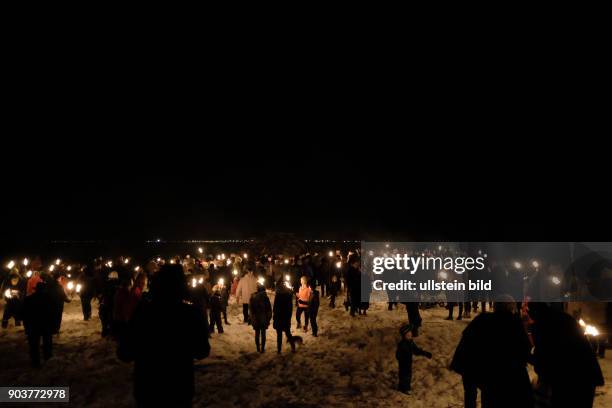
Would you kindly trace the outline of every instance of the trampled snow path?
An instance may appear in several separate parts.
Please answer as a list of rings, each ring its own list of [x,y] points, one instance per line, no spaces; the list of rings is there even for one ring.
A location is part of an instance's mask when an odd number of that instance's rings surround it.
[[[319,314],[319,337],[315,338],[293,328],[293,334],[304,337],[304,344],[294,355],[284,343],[282,355],[276,355],[276,332],[270,327],[267,333],[267,349],[264,355],[256,353],[252,328],[241,323],[241,309],[234,304],[229,308],[231,326],[224,326],[225,334],[214,334],[211,340],[212,351],[210,357],[196,364],[196,395],[193,406],[249,407],[289,405],[307,407],[336,406],[367,406],[394,407],[398,406],[447,408],[462,406],[462,387],[460,377],[446,369],[466,322],[444,322],[445,309],[422,310],[424,324],[420,335],[416,340],[419,346],[433,353],[433,360],[415,357],[413,379],[413,395],[406,396],[396,391],[397,364],[394,355],[399,326],[407,319],[404,306],[391,312],[386,310],[386,304],[372,305],[367,317],[350,317],[341,306],[331,311],[323,299]],[[71,304],[66,305],[61,335],[55,341],[54,356],[40,371],[30,370],[26,343],[22,329],[12,327],[0,332],[0,386],[19,385],[66,385],[71,387],[71,406],[106,407],[126,407],[134,405],[131,393],[131,365],[116,360],[114,342],[100,338],[100,321],[95,317],[89,322],[82,321],[79,302],[76,298]],[[595,407],[612,407],[612,357],[608,356],[602,363],[608,385],[598,390]]]

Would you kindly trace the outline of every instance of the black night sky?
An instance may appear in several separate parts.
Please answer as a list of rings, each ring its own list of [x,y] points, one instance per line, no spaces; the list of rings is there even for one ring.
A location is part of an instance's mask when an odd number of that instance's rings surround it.
[[[548,174],[544,163],[527,168],[517,161],[492,151],[473,152],[467,157],[441,153],[439,147],[412,149],[410,142],[376,141],[378,147],[369,148],[359,140],[334,141],[315,138],[301,140],[302,146],[295,145],[296,139],[267,140],[256,138],[245,142],[238,137],[218,137],[224,142],[210,143],[204,138],[198,141],[167,136],[156,140],[84,139],[80,142],[51,140],[23,148],[23,159],[5,160],[3,164],[4,183],[3,238],[7,243],[73,240],[222,239],[258,237],[271,233],[284,232],[307,238],[425,240],[545,240],[604,239],[610,222],[604,210],[605,201],[603,188],[572,178],[573,169],[558,168],[556,175]]]
[[[43,80],[35,101],[22,92],[6,113],[8,133],[3,140],[1,167],[3,208],[0,217],[4,245],[59,240],[223,239],[257,237],[282,231],[306,238],[393,240],[609,240],[609,158],[605,150],[577,135],[591,135],[596,128],[584,116],[563,111],[534,113],[526,105],[505,109],[484,103],[477,109],[458,110],[449,100],[443,103],[431,95],[406,112],[391,99],[367,98],[362,94],[333,91],[338,98],[323,98],[306,85],[293,91],[305,92],[302,100],[237,98],[238,85],[206,97],[207,104],[196,103],[169,89],[156,93],[144,84],[120,91],[108,82],[58,101],[51,96],[65,91]],[[570,136],[539,143],[533,133]],[[532,127],[534,118],[553,127]]]

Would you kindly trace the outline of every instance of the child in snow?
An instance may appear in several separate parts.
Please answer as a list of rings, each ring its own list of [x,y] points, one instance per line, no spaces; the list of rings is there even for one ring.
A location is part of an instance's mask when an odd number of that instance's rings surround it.
[[[432,354],[419,348],[414,342],[412,338],[412,324],[405,324],[400,328],[400,332],[402,339],[398,344],[396,352],[396,359],[398,360],[399,368],[399,381],[398,390],[404,393],[410,395],[411,389],[412,365],[412,355],[421,355],[430,359],[432,358]]]

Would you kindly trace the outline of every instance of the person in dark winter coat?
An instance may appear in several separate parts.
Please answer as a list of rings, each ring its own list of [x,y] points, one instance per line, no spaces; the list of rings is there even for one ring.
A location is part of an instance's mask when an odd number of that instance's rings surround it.
[[[405,324],[400,329],[402,340],[398,343],[396,351],[396,358],[398,361],[399,367],[399,371],[398,375],[399,379],[398,390],[409,395],[411,391],[412,367],[412,361],[413,355],[424,356],[431,360],[432,354],[419,348],[414,342],[412,338],[412,328],[410,324]]]
[[[321,296],[324,297],[327,295],[329,296],[329,288],[331,280],[332,270],[332,266],[327,257],[323,257],[321,260],[321,263],[319,267],[318,277],[319,277],[321,289]]]
[[[102,337],[105,337],[112,334],[112,330],[114,306],[115,296],[119,286],[119,274],[115,271],[113,271],[108,274],[108,278],[104,284],[100,299],[99,300],[99,317],[101,321],[102,327],[101,333]]]
[[[119,345],[117,355],[124,362],[134,362],[134,396],[139,407],[156,407],[160,406],[191,407],[194,393],[194,372],[193,361],[205,358],[210,354],[210,346],[208,340],[208,330],[202,312],[187,300],[189,296],[181,265],[168,264],[163,266],[151,282],[151,300],[140,302]],[[172,321],[172,327],[167,325]]]
[[[550,389],[551,408],[592,408],[596,386],[604,386],[604,380],[599,363],[585,335],[584,330],[573,317],[562,311],[554,309],[542,303],[529,303],[529,314],[534,323],[532,327],[532,334],[534,345],[534,353],[532,361],[540,384]]]
[[[42,338],[43,359],[48,360],[52,355],[52,335],[54,330],[56,315],[54,294],[53,296],[49,291],[51,287],[47,282],[53,279],[49,277],[45,277],[46,279],[38,283],[33,294],[25,298],[23,308],[23,316],[26,336],[28,340],[31,363],[34,368],[40,368],[40,344]]]
[[[221,311],[223,318],[224,322],[226,325],[230,325],[230,324],[227,318],[227,309],[229,302],[230,293],[230,289],[228,285],[224,284],[222,284],[219,288],[220,293],[221,307]]]
[[[480,314],[465,328],[452,360],[450,368],[462,376],[464,388],[465,408],[475,408],[477,387],[482,391],[482,408],[500,408],[533,407],[533,394],[526,366],[530,353],[531,345],[521,320],[514,312],[515,302],[510,296],[504,297],[500,296],[494,307],[494,313]]]
[[[291,331],[291,325],[293,302],[293,294],[291,286],[288,282],[283,282],[280,279],[277,284],[273,309],[273,327],[277,333],[277,352],[281,354],[282,338],[284,332],[293,352],[295,352],[295,344]]]
[[[60,330],[63,314],[64,307],[64,303],[68,303],[71,301],[66,294],[64,287],[58,282],[59,276],[54,276],[48,283],[48,294],[52,297],[53,301],[53,306],[52,306],[54,315],[53,324],[53,334],[58,334]]]
[[[331,278],[328,288],[328,294],[330,298],[329,308],[335,308],[336,306],[335,301],[340,291],[340,282],[337,275],[333,274]]]
[[[212,290],[213,292],[210,298],[210,333],[214,333],[215,324],[216,324],[218,333],[223,333],[223,328],[221,320],[222,303],[221,294],[218,285],[215,285]]]
[[[202,313],[207,329],[209,328],[209,323],[208,318],[210,306],[210,294],[209,289],[210,287],[205,280],[205,284],[195,285],[196,286],[191,285],[188,287],[189,297],[189,301]]]
[[[309,302],[308,313],[311,326],[312,330],[312,335],[317,338],[318,335],[318,330],[317,317],[319,308],[320,300],[319,291],[314,287],[310,296]]]
[[[96,284],[94,272],[93,267],[86,267],[77,280],[81,283],[82,288],[80,294],[80,298],[84,320],[87,321],[91,318],[91,301],[97,295],[95,290]]]
[[[2,328],[7,328],[10,318],[14,318],[16,327],[21,326],[22,316],[22,310],[25,294],[23,282],[20,280],[19,275],[15,273],[11,273],[2,287],[1,292],[1,296],[3,296],[6,302],[2,319]]]
[[[356,312],[361,310],[361,278],[360,263],[358,259],[355,257],[349,261],[349,266],[346,273],[347,279],[347,284],[348,290],[350,294],[350,315],[354,317]]]
[[[124,276],[116,292],[114,301],[112,329],[113,335],[116,339],[120,339],[127,327],[128,323],[132,316],[136,306],[137,302],[132,293],[132,280],[128,276]]]
[[[255,340],[257,351],[263,353],[265,352],[266,332],[272,317],[272,307],[264,286],[258,284],[257,292],[252,295],[249,303],[251,324],[255,331]]]

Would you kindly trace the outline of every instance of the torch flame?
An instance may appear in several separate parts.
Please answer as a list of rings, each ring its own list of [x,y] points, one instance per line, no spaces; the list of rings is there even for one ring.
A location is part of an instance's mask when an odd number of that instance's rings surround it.
[[[585,335],[594,336],[598,336],[599,334],[599,332],[595,326],[590,325],[586,325],[585,330]]]

